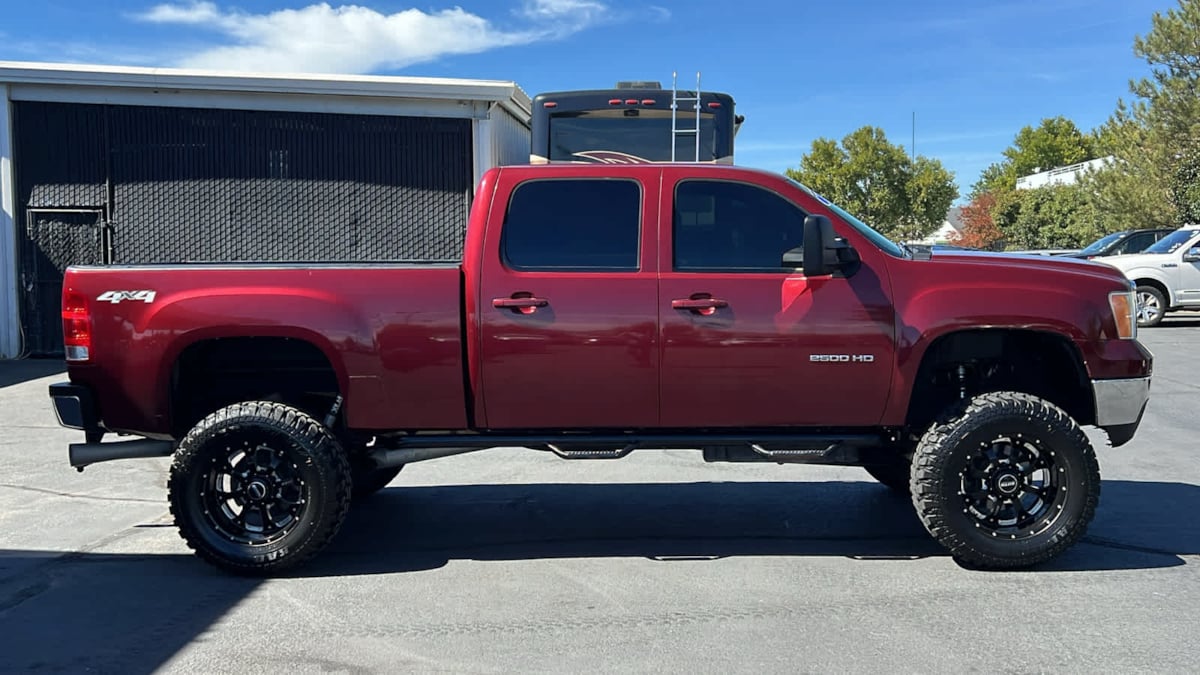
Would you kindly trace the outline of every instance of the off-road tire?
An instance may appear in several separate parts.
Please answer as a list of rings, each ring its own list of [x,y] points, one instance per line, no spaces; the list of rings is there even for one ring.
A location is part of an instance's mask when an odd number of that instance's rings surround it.
[[[911,464],[907,461],[897,460],[896,462],[864,465],[863,469],[877,481],[898,494],[905,495],[910,494]]]
[[[1149,285],[1140,285],[1136,287],[1135,296],[1140,300],[1143,295],[1148,295],[1153,297],[1157,304],[1158,310],[1157,314],[1144,321],[1139,316],[1141,312],[1135,307],[1135,315],[1138,327],[1153,327],[1158,325],[1165,317],[1169,305],[1163,292],[1155,286]]]
[[[1084,535],[1098,504],[1101,483],[1097,459],[1088,438],[1070,416],[1055,405],[1031,395],[1014,392],[985,393],[950,409],[923,435],[914,454],[911,484],[912,497],[918,516],[930,534],[964,566],[979,569],[1003,569],[1027,567],[1052,559],[1076,543]],[[1009,449],[1020,447],[1042,458],[1028,466],[1048,465],[1036,471],[1050,479],[1041,516],[1028,515],[1032,522],[1023,529],[1014,525],[1008,533],[1001,525],[992,526],[980,512],[972,478],[978,475],[981,460],[986,460],[1006,437]],[[998,495],[1005,488],[1017,490],[1001,473],[1019,473],[1002,465],[995,481],[980,480]]]
[[[364,459],[351,462],[352,470],[351,475],[353,496],[355,500],[370,496],[385,488],[400,472],[404,467],[404,465],[392,467],[376,467],[370,460]]]
[[[352,488],[349,462],[337,439],[313,417],[298,409],[277,402],[255,401],[230,405],[207,416],[191,429],[178,446],[168,480],[168,501],[180,535],[199,557],[221,569],[242,575],[267,576],[296,567],[320,552],[335,536],[349,508]],[[274,538],[266,537],[268,519],[272,528],[277,517],[284,521]],[[238,498],[251,505],[240,512],[243,523],[239,532],[237,521]],[[239,476],[253,470],[265,477],[251,481]],[[273,499],[285,491],[296,496],[288,502]],[[249,524],[250,515],[257,513],[258,524]],[[249,501],[260,493],[266,495],[257,502]]]

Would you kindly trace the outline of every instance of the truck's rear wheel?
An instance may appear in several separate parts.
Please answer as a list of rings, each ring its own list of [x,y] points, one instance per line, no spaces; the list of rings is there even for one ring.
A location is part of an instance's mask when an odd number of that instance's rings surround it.
[[[926,529],[964,565],[980,568],[1015,568],[1029,566],[1051,559],[1080,540],[1094,515],[1100,492],[1100,474],[1094,451],[1084,432],[1064,411],[1044,400],[1023,393],[999,392],[980,395],[934,424],[922,438],[915,453],[911,486],[914,505]]]
[[[262,575],[279,572],[303,563],[325,547],[340,527],[349,506],[351,491],[350,467],[338,440],[309,414],[280,403],[260,401],[230,405],[204,418],[181,440],[171,470],[168,486],[170,507],[181,535],[202,559],[234,573]]]

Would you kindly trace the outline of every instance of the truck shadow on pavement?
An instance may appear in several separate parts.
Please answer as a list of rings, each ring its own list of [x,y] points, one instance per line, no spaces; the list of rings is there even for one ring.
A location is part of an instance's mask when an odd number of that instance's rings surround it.
[[[65,362],[61,359],[24,359],[22,360],[0,360],[0,388],[6,387],[57,374],[63,374],[65,380]]]
[[[474,485],[439,487],[393,487],[355,506],[335,543],[285,583],[284,591],[260,592],[273,582],[227,576],[190,555],[0,550],[0,635],[5,636],[0,671],[153,672],[220,624],[238,605],[250,601],[283,611],[295,611],[282,597],[303,591],[304,577],[370,575],[436,569],[453,560],[524,560],[587,557],[642,557],[673,564],[739,556],[834,556],[899,564],[945,554],[924,532],[906,499],[868,482],[749,482],[727,483]],[[1182,556],[1200,556],[1200,486],[1180,483],[1105,481],[1101,508],[1085,542],[1031,573],[1164,568],[1186,564]],[[991,574],[939,567],[932,574]]]
[[[721,483],[473,485],[438,487],[392,487],[355,505],[336,541],[320,556],[297,573],[303,576],[374,574],[433,569],[457,559],[492,560],[633,556],[667,561],[715,559],[740,556],[839,556],[861,560],[908,560],[948,555],[923,529],[907,497],[895,495],[882,486],[864,482],[729,482]],[[1039,572],[1161,568],[1186,564],[1180,556],[1200,554],[1200,486],[1172,483],[1105,481],[1098,515],[1084,541],[1055,560],[1035,568]]]

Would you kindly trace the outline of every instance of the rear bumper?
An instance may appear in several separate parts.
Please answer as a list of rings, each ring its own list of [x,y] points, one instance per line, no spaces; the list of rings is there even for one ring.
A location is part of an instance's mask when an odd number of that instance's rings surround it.
[[[1093,380],[1092,385],[1096,409],[1096,424],[1107,432],[1114,447],[1123,444],[1132,438],[1143,416],[1149,397],[1151,378],[1146,377],[1100,380]]]
[[[49,386],[49,393],[53,403],[56,415],[60,425],[69,428],[83,430],[87,432],[101,432],[103,429],[92,393],[87,387],[71,383],[56,383]]]

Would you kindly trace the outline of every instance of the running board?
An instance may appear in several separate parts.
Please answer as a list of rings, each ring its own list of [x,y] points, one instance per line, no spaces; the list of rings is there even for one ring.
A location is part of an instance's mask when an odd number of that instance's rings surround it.
[[[373,450],[369,456],[380,466],[392,466],[498,447],[520,447],[551,452],[564,459],[620,459],[639,449],[688,449],[701,451],[705,462],[758,462],[831,464],[857,464],[884,445],[884,438],[877,434],[834,433],[830,434],[733,434],[698,433],[554,434],[518,434],[508,435],[484,433],[475,434],[409,435],[378,439],[388,448]]]
[[[619,459],[625,457],[638,447],[639,443],[628,443],[624,448],[580,448],[576,449],[564,448],[554,444],[545,444],[549,450],[561,458],[566,459]]]

